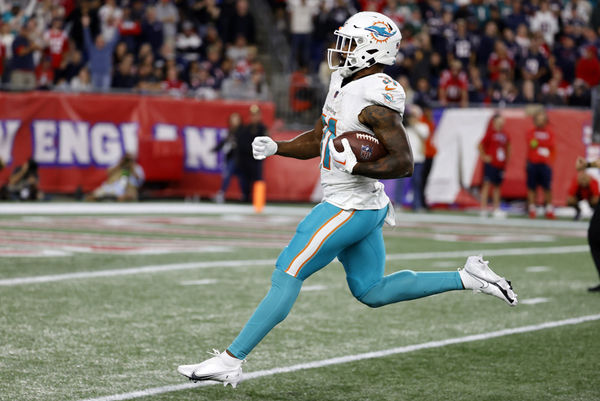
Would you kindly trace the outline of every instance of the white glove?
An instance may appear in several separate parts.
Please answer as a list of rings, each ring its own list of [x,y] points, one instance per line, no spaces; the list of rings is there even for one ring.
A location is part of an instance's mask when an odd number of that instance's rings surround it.
[[[339,152],[336,150],[332,140],[329,143],[329,148],[335,167],[340,170],[351,174],[354,168],[357,163],[357,159],[352,150],[347,139],[342,139],[343,151]]]
[[[262,160],[269,156],[274,155],[277,151],[278,148],[277,143],[267,136],[259,136],[254,139],[252,143],[253,157],[257,160]]]

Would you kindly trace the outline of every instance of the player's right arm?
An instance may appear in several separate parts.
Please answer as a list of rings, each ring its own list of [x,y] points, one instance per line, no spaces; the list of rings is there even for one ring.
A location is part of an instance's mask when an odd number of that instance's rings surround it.
[[[301,159],[308,159],[320,156],[320,150],[323,127],[321,119],[318,119],[313,129],[305,132],[288,141],[274,141],[268,137],[256,137],[252,144],[253,150],[253,155],[255,159],[260,160],[272,155],[277,155]]]
[[[413,171],[413,157],[409,141],[404,127],[402,123],[402,117],[400,113],[384,106],[372,105],[363,109],[358,117],[359,121],[372,130],[375,135],[388,151],[387,155],[373,162],[360,162],[355,165],[351,173],[378,179],[397,178],[412,176]]]

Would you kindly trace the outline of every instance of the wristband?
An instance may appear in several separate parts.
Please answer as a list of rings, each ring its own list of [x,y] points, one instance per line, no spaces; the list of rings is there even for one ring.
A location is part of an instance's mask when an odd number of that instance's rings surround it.
[[[593,163],[588,161],[586,164],[586,168],[589,168],[594,167]]]

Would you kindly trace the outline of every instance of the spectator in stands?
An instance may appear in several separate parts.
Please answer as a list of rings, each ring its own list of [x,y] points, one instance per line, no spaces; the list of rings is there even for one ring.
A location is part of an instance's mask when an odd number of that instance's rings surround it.
[[[133,13],[131,8],[127,7],[123,8],[123,13],[119,27],[119,32],[122,40],[124,44],[125,43],[128,50],[133,50],[137,49],[138,42],[142,32],[141,25],[141,15],[139,18],[135,17]]]
[[[429,83],[427,79],[423,77],[418,79],[415,92],[413,98],[413,102],[417,105],[423,109],[430,107],[434,102],[434,93],[432,93]]]
[[[1,64],[2,71],[0,75],[2,82],[8,82],[11,69],[12,57],[12,44],[15,38],[14,32],[13,34],[8,23],[0,23],[0,45],[2,49],[2,60],[0,60]]]
[[[512,10],[504,17],[504,22],[507,27],[513,31],[518,31],[520,25],[526,26],[528,21],[527,16],[523,11],[522,5],[520,0],[513,0],[511,3]]]
[[[329,33],[333,32],[340,26],[352,15],[357,11],[351,2],[350,3],[345,0],[334,0],[333,4],[327,14],[326,26],[324,30]]]
[[[529,49],[526,55],[521,59],[520,70],[522,79],[537,82],[547,73],[548,65],[546,57],[540,53],[540,43],[538,38],[531,41]]]
[[[572,24],[587,25],[590,21],[590,17],[592,13],[592,6],[589,1],[583,0],[571,0],[563,5],[561,14],[562,22],[565,24],[574,25]]]
[[[206,0],[194,2],[192,6],[193,15],[195,20],[199,24],[201,29],[205,32],[209,25],[216,26],[219,22],[221,14],[221,10],[217,4],[217,0]]]
[[[78,72],[77,76],[73,77],[70,83],[70,88],[74,91],[78,92],[82,92],[91,91],[93,87],[88,67],[83,67]]]
[[[536,191],[539,186],[544,190],[545,211],[545,216],[549,219],[554,219],[554,209],[552,203],[552,194],[551,190],[552,176],[552,163],[554,156],[555,149],[553,132],[548,127],[548,119],[544,109],[539,109],[533,115],[534,128],[527,133],[527,165],[526,169],[527,177],[527,199],[529,218],[536,218],[537,213],[536,202]]]
[[[20,200],[24,201],[29,200],[39,200],[43,198],[43,194],[39,189],[38,165],[36,161],[32,159],[30,159],[22,165],[15,168],[11,174],[7,186],[7,192],[11,200]]]
[[[137,79],[135,75],[134,61],[134,57],[131,53],[127,53],[123,58],[118,67],[114,75],[113,75],[111,87],[116,88],[126,89],[130,89],[134,88],[137,84]]]
[[[425,205],[423,197],[423,171],[425,159],[425,142],[430,134],[428,125],[420,121],[423,115],[422,111],[417,105],[411,105],[406,114],[406,130],[413,156],[414,166],[413,175],[409,178],[403,178],[396,180],[395,199],[397,204],[402,205],[403,199],[409,190],[412,194],[412,201],[411,208],[415,211],[419,212],[425,210]],[[408,181],[410,181],[410,187],[408,187]]]
[[[586,108],[591,106],[591,94],[589,89],[584,81],[580,79],[575,79],[573,86],[573,93],[569,97],[567,103],[571,106],[582,107],[586,107]]]
[[[476,103],[484,103],[486,100],[486,89],[485,84],[481,76],[480,68],[472,64],[469,68],[469,79],[468,94],[469,102]]]
[[[514,75],[513,70],[514,72],[515,63],[512,57],[508,52],[505,43],[499,40],[495,44],[495,50],[490,56],[487,63],[488,67],[489,75],[489,80],[493,82],[497,81],[501,71],[503,71],[507,73],[508,76],[511,81]]]
[[[188,21],[184,21],[182,25],[183,30],[184,31],[178,34],[176,42],[176,51],[181,54],[186,63],[187,63],[199,60],[199,52],[202,45],[202,40],[195,30],[192,22]]]
[[[491,94],[490,98],[491,98],[492,103],[497,104],[504,105],[508,104],[517,103],[519,96],[519,92],[510,78],[508,72],[503,70],[499,73],[497,81],[493,83],[490,89]]]
[[[501,192],[501,188],[504,178],[504,174],[507,162],[510,156],[510,140],[504,128],[504,118],[497,112],[492,118],[486,134],[478,146],[480,157],[484,164],[483,181],[481,192],[481,213],[482,217],[487,217],[488,213],[488,201],[490,186],[492,190],[492,201],[493,211],[492,216],[496,218],[503,218],[507,215],[500,208]]]
[[[225,33],[226,43],[233,43],[235,39],[240,35],[244,36],[250,45],[255,43],[255,25],[254,20],[248,9],[248,0],[236,0],[235,9],[232,15],[227,20],[225,27]]]
[[[242,120],[239,113],[233,113],[229,116],[227,136],[219,142],[212,152],[222,152],[223,158],[222,181],[220,189],[214,197],[215,202],[220,203],[224,203],[225,199],[225,194],[229,186],[231,178],[234,174],[238,174],[236,167],[236,157],[237,139],[243,129]]]
[[[562,35],[559,42],[555,45],[553,53],[556,60],[556,64],[562,71],[569,81],[573,81],[575,74],[575,69],[576,63],[579,57],[577,48],[573,37],[566,35]]]
[[[105,41],[110,42],[117,33],[123,17],[123,10],[117,6],[115,0],[105,0],[103,5],[98,9],[98,15],[100,22],[100,31]]]
[[[450,70],[445,70],[442,74],[440,81],[439,96],[440,103],[444,106],[451,105],[465,107],[468,105],[468,79],[462,68],[462,63],[458,60],[453,60],[450,65]]]
[[[308,68],[305,66],[301,66],[298,70],[292,73],[290,77],[290,90],[289,88],[290,105],[293,112],[306,112],[310,110],[314,107],[316,99],[316,94],[312,85],[311,78],[308,74]]]
[[[546,43],[551,46],[554,44],[554,36],[558,33],[559,29],[558,20],[550,8],[549,0],[542,0],[540,3],[540,7],[530,20],[530,30],[533,32],[541,32]]]
[[[255,182],[262,180],[262,160],[255,160],[252,155],[252,143],[254,139],[259,136],[264,136],[268,135],[267,129],[262,120],[262,116],[260,108],[256,105],[250,106],[250,122],[239,133],[236,150],[236,161],[244,202],[251,202],[252,189]]]
[[[591,208],[595,209],[598,203],[600,193],[598,185],[598,182],[583,170],[577,172],[576,176],[573,179],[568,190],[567,205],[573,207],[576,212],[574,220],[579,220],[581,214],[581,210],[579,204],[583,200],[587,201]]]
[[[287,2],[290,19],[291,47],[292,64],[294,67],[298,65],[309,65],[310,59],[311,36],[313,32],[313,18],[319,10],[319,6],[318,1],[310,0],[290,0]]]
[[[561,106],[566,104],[565,99],[559,92],[559,83],[556,79],[552,79],[546,83],[543,88],[542,93],[540,97],[540,103],[546,106]]]
[[[147,8],[145,18],[142,23],[142,39],[144,42],[149,43],[154,54],[158,54],[159,51],[163,43],[163,24],[157,18],[156,9],[152,6]]]
[[[590,18],[590,24],[594,31],[600,34],[600,3],[597,2],[595,6],[592,11]]]
[[[102,90],[110,89],[112,69],[112,54],[120,35],[117,31],[110,42],[106,42],[102,34],[97,35],[94,42],[92,39],[89,28],[90,22],[90,18],[86,16],[82,18],[82,24],[84,28],[84,41],[88,57],[91,74],[92,85],[95,89]]]
[[[514,55],[517,61],[526,56],[528,52],[531,45],[531,42],[527,25],[523,23],[518,25],[515,37],[515,41],[518,47],[518,52]]]
[[[159,90],[159,81],[155,78],[152,65],[144,64],[138,67],[137,83],[138,81],[137,88],[143,93]]]
[[[186,83],[179,79],[179,75],[177,69],[173,64],[167,68],[166,78],[161,84],[161,89],[166,92],[172,96],[177,97],[182,97],[185,93],[187,91],[187,87]]]
[[[40,50],[38,46],[29,36],[34,32],[35,20],[30,20],[21,26],[19,33],[15,38],[12,44],[12,69],[10,83],[15,88],[27,90],[33,89],[36,84],[35,73],[34,52]]]
[[[467,30],[467,25],[465,19],[460,19],[456,21],[456,28],[457,32],[451,44],[452,56],[461,61],[464,69],[468,68],[470,64],[475,62],[475,44],[473,43],[473,39]]]
[[[585,47],[583,50],[583,57],[577,61],[575,74],[576,78],[583,80],[589,87],[593,87],[600,83],[600,62],[597,57],[597,51],[595,47],[591,45]]]
[[[218,94],[216,88],[216,81],[214,77],[212,77],[206,67],[195,62],[190,65],[189,80],[189,86],[191,91],[193,91],[195,97],[198,99],[212,100],[217,98]]]
[[[51,60],[51,65],[54,70],[59,69],[62,63],[62,60],[68,48],[68,36],[62,28],[62,19],[56,18],[52,20],[51,27],[44,34],[44,42],[52,61]]]
[[[177,9],[171,0],[159,0],[155,7],[156,11],[156,19],[162,23],[163,29],[164,40],[168,42],[174,43],[175,41],[177,30],[177,24],[179,21],[179,14]]]
[[[36,68],[36,89],[41,90],[48,90],[52,87],[54,80],[54,69],[52,68],[51,59],[48,57],[44,57],[40,63]]]
[[[480,41],[478,46],[477,57],[477,63],[480,65],[486,65],[492,52],[494,51],[494,46],[499,37],[498,29],[497,25],[493,21],[489,21],[485,26],[484,34],[481,36]]]
[[[249,47],[246,39],[243,35],[238,35],[234,42],[227,47],[226,53],[226,57],[232,60],[235,65],[237,65],[241,62],[244,62],[248,56],[249,52]]]
[[[63,58],[63,63],[60,69],[57,73],[59,78],[64,78],[67,82],[71,82],[72,79],[78,75],[80,71],[85,65],[82,59],[82,53],[74,48],[70,49],[65,58]]]
[[[528,104],[535,103],[537,100],[535,90],[535,85],[533,81],[529,79],[525,79],[527,80],[522,81],[520,90],[516,99],[514,103],[521,104]]]
[[[120,202],[127,201],[134,201],[138,199],[139,195],[139,190],[145,179],[144,169],[137,163],[134,156],[130,154],[125,154],[117,164],[107,170],[107,179],[96,189],[92,193],[87,195],[85,201],[116,200]]]

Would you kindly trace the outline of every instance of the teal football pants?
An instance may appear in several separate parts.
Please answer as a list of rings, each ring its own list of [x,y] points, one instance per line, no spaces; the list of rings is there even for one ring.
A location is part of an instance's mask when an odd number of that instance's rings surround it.
[[[271,329],[285,318],[291,309],[299,293],[304,280],[328,264],[337,256],[344,267],[349,287],[353,295],[361,302],[371,307],[378,307],[392,303],[419,298],[447,291],[464,289],[458,272],[416,272],[403,270],[384,277],[385,261],[385,250],[382,232],[382,228],[387,211],[387,207],[377,210],[344,210],[325,202],[318,205],[303,219],[290,243],[281,253],[276,263],[276,269],[273,274],[271,288],[239,335],[228,349],[237,358],[244,359]]]

